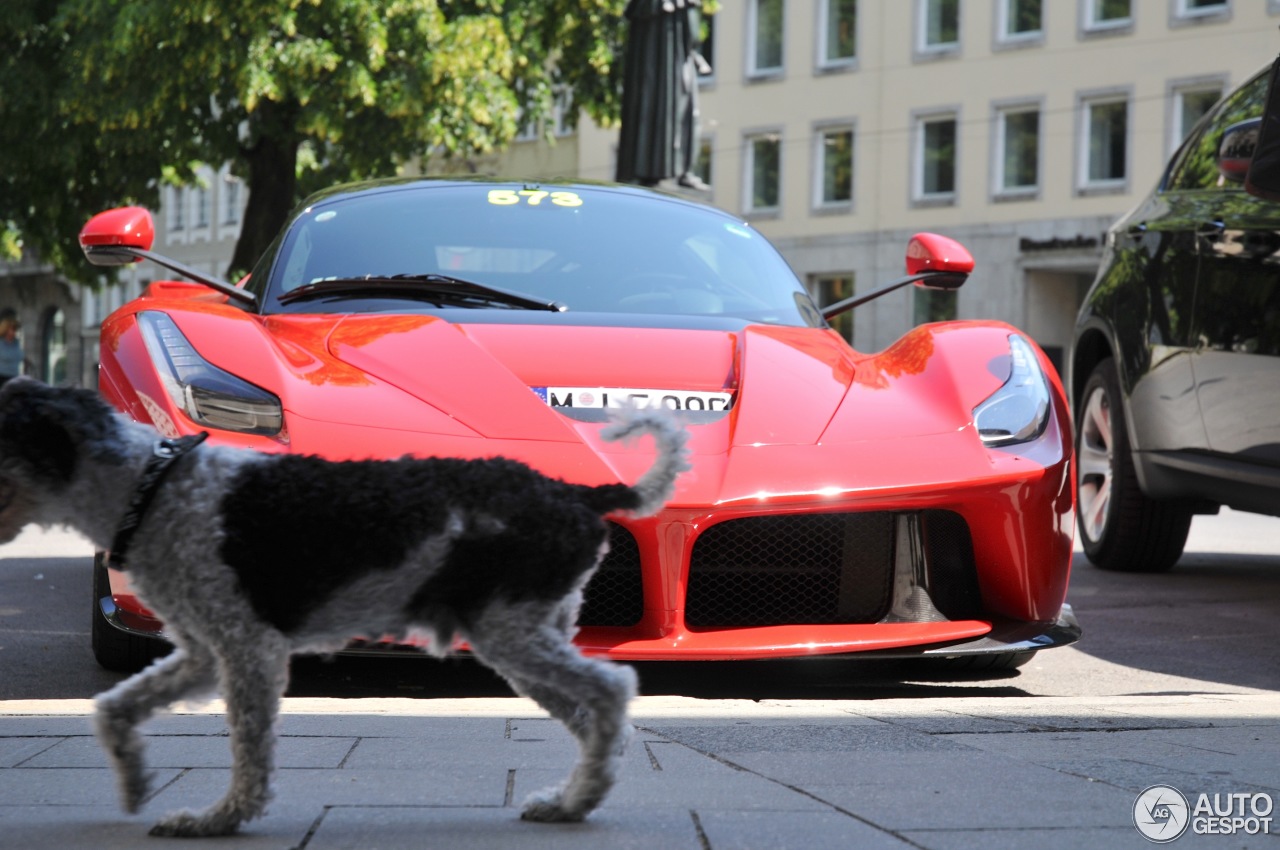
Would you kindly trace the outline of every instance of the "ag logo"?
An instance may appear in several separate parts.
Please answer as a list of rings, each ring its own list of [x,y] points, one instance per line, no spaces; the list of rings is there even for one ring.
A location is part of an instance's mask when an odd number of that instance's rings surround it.
[[[1167,785],[1154,785],[1141,792],[1135,801],[1133,811],[1133,819],[1135,826],[1144,838],[1156,843],[1166,843],[1174,841],[1186,831],[1190,820],[1190,810],[1185,796],[1174,787]]]

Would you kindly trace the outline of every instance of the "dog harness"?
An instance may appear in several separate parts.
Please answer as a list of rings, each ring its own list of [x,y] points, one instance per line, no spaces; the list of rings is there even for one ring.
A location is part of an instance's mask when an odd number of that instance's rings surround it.
[[[106,560],[107,566],[119,570],[125,569],[124,562],[130,544],[168,471],[173,463],[193,450],[209,436],[206,431],[188,436],[158,440],[153,447],[153,452],[147,463],[131,498],[129,506],[114,536]]]

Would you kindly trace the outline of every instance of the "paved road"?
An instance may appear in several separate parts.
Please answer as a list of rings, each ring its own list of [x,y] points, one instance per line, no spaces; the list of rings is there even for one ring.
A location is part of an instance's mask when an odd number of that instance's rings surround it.
[[[1202,692],[1238,689],[1280,690],[1280,519],[1224,511],[1220,516],[1196,518],[1187,554],[1173,572],[1152,577],[1099,572],[1077,554],[1069,596],[1086,634],[1076,647],[1042,653],[1023,669],[1005,677],[970,679],[926,679],[912,667],[854,662],[809,662],[794,664],[640,665],[645,693],[727,698],[945,698],[969,695],[1084,696]],[[88,698],[121,678],[97,668],[88,647],[90,546],[72,535],[28,532],[0,551],[0,699]],[[293,694],[313,696],[427,696],[502,695],[506,688],[468,663],[424,659],[379,663],[306,661],[296,668]]]
[[[269,813],[228,846],[247,848],[591,848],[608,847],[775,850],[782,848],[1008,848],[1149,847],[1134,822],[1161,829],[1139,804],[1144,789],[1164,782],[1186,794],[1186,831],[1174,848],[1280,848],[1257,818],[1222,836],[1225,821],[1190,816],[1193,808],[1242,804],[1269,817],[1266,827],[1280,834],[1280,520],[1228,514],[1196,521],[1190,553],[1168,576],[1105,575],[1079,562],[1070,595],[1087,634],[1077,646],[1042,654],[1020,672],[986,679],[927,678],[913,668],[826,663],[759,665],[648,665],[641,670],[645,693],[633,708],[639,731],[615,792],[584,826],[542,827],[518,823],[515,808],[525,793],[564,774],[573,744],[555,724],[467,664],[304,664],[284,709],[277,798]],[[225,786],[229,761],[219,704],[183,709],[147,728],[159,789],[139,819],[120,814],[102,753],[88,732],[89,696],[117,679],[95,668],[87,648],[88,552],[64,537],[28,536],[0,549],[0,847],[41,845],[78,850],[169,846],[143,837],[149,821],[174,807],[208,804]]]

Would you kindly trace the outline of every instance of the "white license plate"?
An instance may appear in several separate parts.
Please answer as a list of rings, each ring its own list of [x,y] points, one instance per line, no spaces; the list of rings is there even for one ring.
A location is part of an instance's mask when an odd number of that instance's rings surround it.
[[[638,407],[659,406],[675,410],[709,412],[723,412],[732,408],[733,394],[728,392],[713,392],[681,390],[586,387],[534,387],[534,391],[552,408],[588,409],[601,409],[631,404]]]

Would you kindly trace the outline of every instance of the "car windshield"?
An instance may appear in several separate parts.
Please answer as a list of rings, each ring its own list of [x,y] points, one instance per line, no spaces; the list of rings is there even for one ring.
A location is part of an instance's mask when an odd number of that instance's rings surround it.
[[[538,311],[543,304],[563,308],[565,318],[577,314],[618,314],[733,317],[747,321],[800,326],[822,325],[815,306],[785,261],[752,227],[711,208],[632,191],[584,186],[561,187],[490,183],[398,184],[316,200],[296,215],[268,261],[265,308],[269,312],[348,312],[402,310]]]

